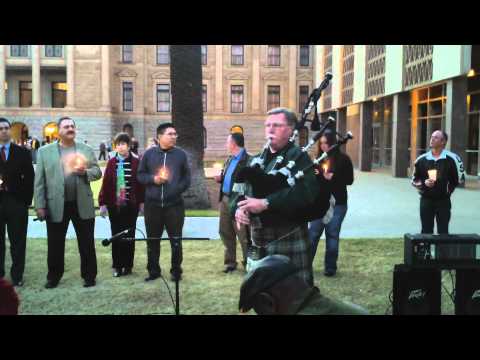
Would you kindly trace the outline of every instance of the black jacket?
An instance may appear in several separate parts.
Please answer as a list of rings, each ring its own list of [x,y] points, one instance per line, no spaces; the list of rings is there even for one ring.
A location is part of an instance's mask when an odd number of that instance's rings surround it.
[[[337,150],[328,158],[329,172],[333,172],[332,179],[329,181],[324,178],[320,168],[320,175],[317,175],[317,180],[320,186],[328,186],[330,189],[335,199],[337,205],[346,205],[348,200],[347,185],[353,185],[354,177],[353,165],[349,156],[343,153],[339,150]]]
[[[137,178],[140,183],[145,185],[145,203],[151,202],[163,207],[167,207],[183,203],[182,193],[189,188],[191,181],[190,169],[185,151],[179,148],[175,147],[166,151],[162,150],[159,146],[154,146],[145,152],[140,162],[137,174]],[[169,173],[167,182],[160,185],[156,185],[153,179],[161,167],[166,167]]]
[[[34,174],[34,169],[32,163],[32,159],[30,151],[11,142],[8,159],[4,163],[0,158],[0,173],[2,176],[9,193],[21,201],[27,206],[31,205],[33,196]]]
[[[449,198],[457,186],[464,181],[464,169],[463,164],[459,156],[447,150],[443,150],[438,159],[435,159],[430,151],[418,157],[415,162],[414,172],[412,178],[412,183],[420,181],[422,185],[419,191],[422,197],[439,200],[442,199]],[[428,188],[425,184],[425,180],[429,178],[428,170],[437,169],[437,180],[432,188]]]
[[[232,174],[230,188],[229,192],[231,193],[236,177],[239,171],[246,166],[248,162],[251,158],[251,155],[248,154],[246,150],[245,150],[241,158]],[[233,158],[233,156],[229,156],[227,160],[225,161],[221,174],[221,180],[219,192],[219,202],[221,202],[223,198],[223,194],[222,189],[223,188],[224,176],[230,164],[230,163]]]

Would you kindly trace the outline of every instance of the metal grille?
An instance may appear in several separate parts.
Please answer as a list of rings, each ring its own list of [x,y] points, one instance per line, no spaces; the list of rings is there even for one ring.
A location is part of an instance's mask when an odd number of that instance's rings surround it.
[[[342,80],[342,104],[345,105],[351,103],[353,100],[354,71],[354,45],[343,45],[343,64],[342,71],[343,69]]]
[[[367,55],[366,60],[366,90],[367,98],[371,97],[380,96],[384,95],[385,91],[385,67],[386,45],[367,45],[366,50]]]
[[[324,48],[324,73],[328,72],[332,72],[332,66],[333,46],[331,45],[325,45]],[[326,110],[331,109],[332,105],[332,93],[331,86],[328,86],[323,92],[322,96],[323,100],[323,109]]]
[[[404,45],[404,88],[409,89],[432,80],[433,60],[432,62],[433,54],[433,45]]]

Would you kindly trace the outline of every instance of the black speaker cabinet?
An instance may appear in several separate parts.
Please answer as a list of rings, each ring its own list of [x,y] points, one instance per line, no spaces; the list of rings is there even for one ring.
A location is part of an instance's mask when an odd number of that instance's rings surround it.
[[[393,315],[441,315],[441,271],[437,269],[423,268],[412,268],[403,264],[399,264],[394,266],[393,283]]]
[[[480,269],[458,269],[456,272],[455,299],[455,315],[480,315]]]

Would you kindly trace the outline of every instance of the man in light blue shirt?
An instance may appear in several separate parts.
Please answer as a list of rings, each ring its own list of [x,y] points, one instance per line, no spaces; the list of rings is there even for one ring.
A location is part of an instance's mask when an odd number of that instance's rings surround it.
[[[228,136],[226,146],[230,155],[224,165],[221,175],[216,176],[215,180],[221,184],[219,197],[220,207],[219,233],[225,247],[224,258],[224,268],[223,272],[228,273],[233,271],[237,268],[236,253],[236,242],[237,236],[242,248],[244,268],[246,264],[248,243],[247,236],[247,228],[243,225],[238,229],[236,223],[229,211],[229,198],[237,173],[247,164],[250,157],[244,148],[244,138],[242,134],[238,133],[233,133]]]

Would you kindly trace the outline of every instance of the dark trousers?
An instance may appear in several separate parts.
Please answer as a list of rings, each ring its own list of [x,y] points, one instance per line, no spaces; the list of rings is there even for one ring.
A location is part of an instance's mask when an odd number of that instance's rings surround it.
[[[131,229],[128,233],[127,237],[131,238],[135,238],[135,231],[138,214],[138,208],[128,205],[120,208],[115,206],[108,207],[109,219],[110,219],[112,236],[120,232],[130,228]],[[133,269],[135,246],[135,241],[112,241],[112,267],[117,269],[126,268]]]
[[[94,240],[94,229],[95,219],[81,219],[79,216],[76,202],[65,202],[64,207],[64,213],[62,222],[56,223],[47,221],[48,253],[47,261],[48,265],[48,271],[47,280],[58,282],[63,275],[64,271],[65,239],[70,220],[72,221],[76,234],[81,263],[81,277],[86,280],[95,280],[97,273],[97,263]]]
[[[165,208],[146,202],[145,203],[145,224],[148,237],[161,237],[165,227],[169,238],[172,252],[171,261],[171,273],[177,272],[177,274],[182,273],[181,264],[183,260],[182,247],[182,232],[185,215],[184,203]],[[150,275],[159,275],[161,272],[159,261],[160,255],[160,240],[149,240],[147,243],[147,254],[148,260],[147,269]]]
[[[450,198],[443,199],[437,200],[421,197],[420,204],[420,213],[422,228],[421,233],[429,234],[433,234],[434,228],[434,221],[436,218],[437,228],[437,234],[449,234],[448,228],[451,215],[451,203]]]
[[[98,161],[99,160],[101,160],[103,156],[103,161],[104,160],[106,160],[106,151],[101,151],[99,155]]]
[[[26,239],[28,223],[28,208],[22,201],[7,193],[0,193],[0,278],[5,277],[5,256],[6,252],[5,241],[5,231],[7,230],[10,243],[10,251],[12,262],[10,273],[12,281],[16,282],[22,280],[25,266],[26,244]]]

